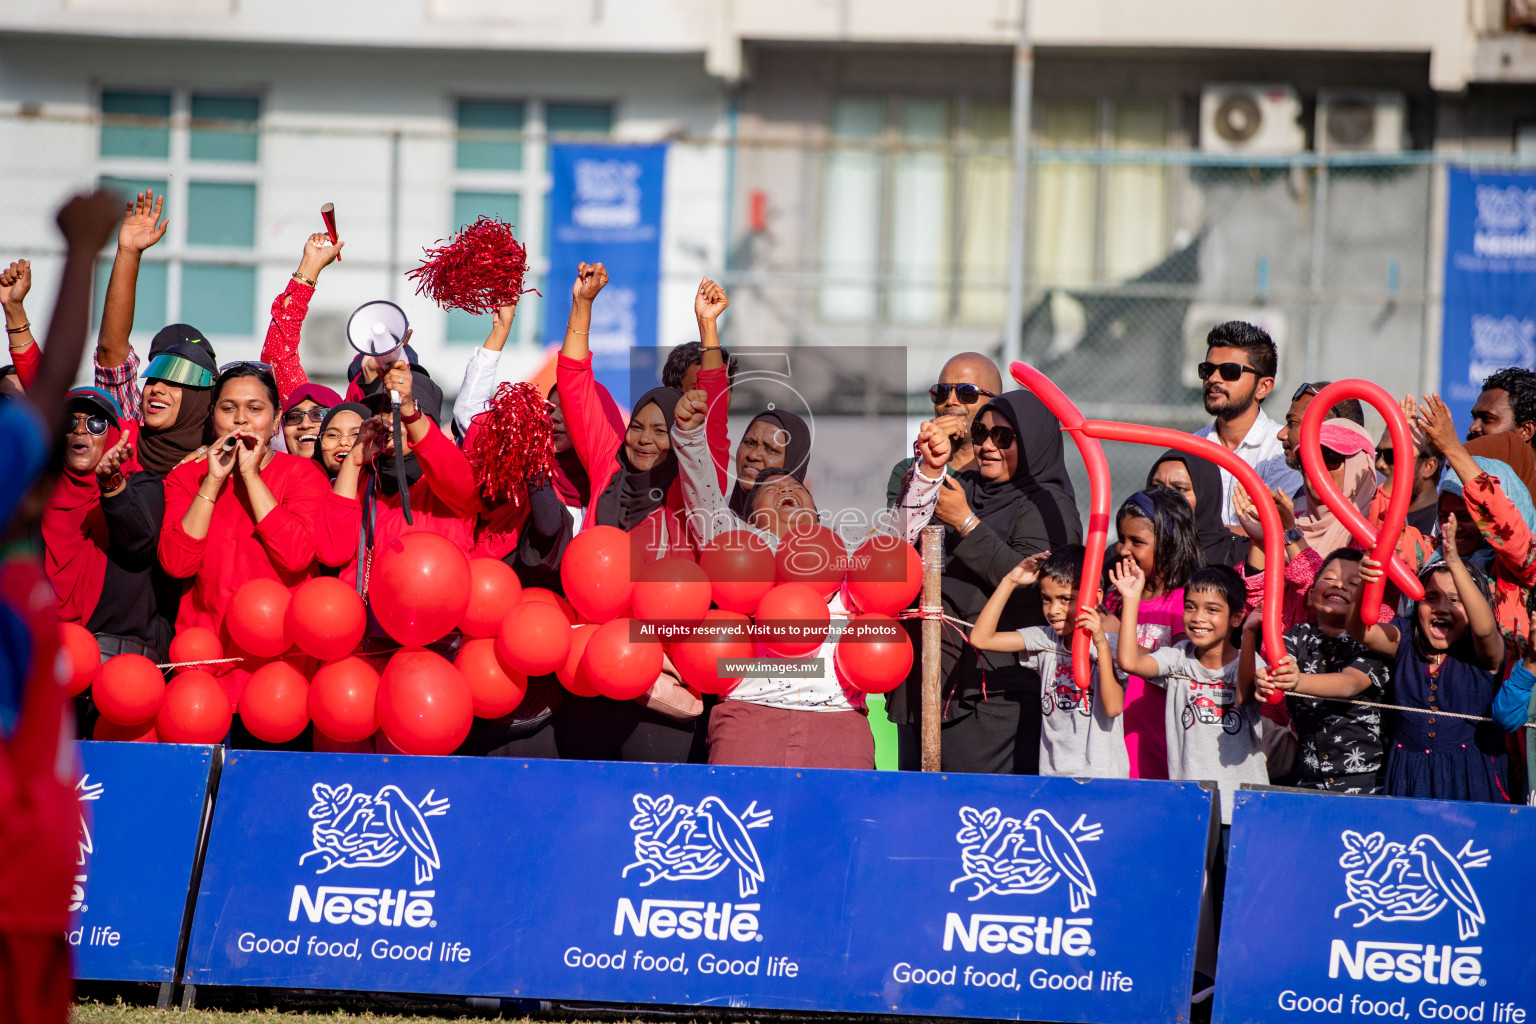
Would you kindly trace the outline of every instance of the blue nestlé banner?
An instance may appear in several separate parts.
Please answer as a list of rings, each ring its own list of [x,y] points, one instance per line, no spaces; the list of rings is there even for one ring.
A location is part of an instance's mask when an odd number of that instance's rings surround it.
[[[604,262],[611,280],[595,301],[589,338],[595,374],[625,410],[630,406],[631,351],[653,349],[657,345],[660,250],[666,154],[666,145],[556,144],[550,147],[551,167],[549,273],[545,301],[544,338],[556,344],[563,340],[571,303],[570,286],[579,262]]]
[[[636,764],[241,752],[228,755],[201,884],[185,982],[289,987],[1073,1021],[1142,1022],[1186,1014],[1211,799],[1194,784]]]
[[[1536,369],[1536,174],[1510,174],[1451,168],[1449,172],[1441,378],[1441,392],[1452,410],[1466,410],[1481,392],[1481,381],[1496,370],[1512,366]]]
[[[1518,1024],[1536,1019],[1536,967],[1527,894],[1536,835],[1536,809],[1489,804],[1245,790],[1236,795],[1213,1018],[1219,1024],[1242,1022],[1428,1020]]]
[[[172,982],[198,842],[214,749],[207,746],[86,741],[78,745],[84,769],[75,789],[82,808],[68,941],[73,949],[76,978]]]

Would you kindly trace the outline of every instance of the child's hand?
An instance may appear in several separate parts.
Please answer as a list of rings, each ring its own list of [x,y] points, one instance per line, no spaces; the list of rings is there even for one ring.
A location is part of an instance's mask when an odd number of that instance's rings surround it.
[[[1295,691],[1299,680],[1299,674],[1294,658],[1288,654],[1272,669],[1267,666],[1259,666],[1256,673],[1256,686],[1258,699],[1266,703],[1270,702],[1272,695],[1276,690],[1285,691]]]
[[[1110,571],[1110,582],[1126,601],[1139,600],[1146,583],[1145,573],[1133,559],[1126,557]]]
[[[1007,574],[1006,580],[1017,586],[1029,586],[1038,580],[1040,567],[1049,556],[1049,552],[1041,552],[1026,558]]]
[[[1246,634],[1256,633],[1263,621],[1263,607],[1262,602],[1245,617],[1242,626],[1242,631]]]
[[[1077,628],[1088,631],[1097,641],[1106,639],[1101,614],[1095,609],[1085,609],[1079,613],[1077,620]]]
[[[707,392],[697,389],[683,395],[676,406],[674,414],[674,424],[676,429],[684,431],[694,430],[705,423],[708,409]]]
[[[1442,558],[1448,565],[1460,560],[1456,542],[1458,527],[1457,517],[1453,514],[1445,516],[1440,525],[1442,536],[1441,552]]]
[[[1362,583],[1374,583],[1384,578],[1384,573],[1381,568],[1381,563],[1373,559],[1369,554],[1364,554],[1360,562],[1360,576]],[[1450,547],[1454,549],[1453,543]]]
[[[1239,524],[1255,545],[1263,545],[1264,529],[1256,507],[1252,499],[1241,484],[1234,484],[1232,495],[1233,509],[1239,521]]]

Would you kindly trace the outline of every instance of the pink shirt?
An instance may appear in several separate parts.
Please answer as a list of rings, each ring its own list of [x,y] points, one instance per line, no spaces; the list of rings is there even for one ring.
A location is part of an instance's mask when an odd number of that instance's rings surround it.
[[[1124,708],[1122,722],[1130,766],[1130,778],[1169,779],[1165,717],[1166,692],[1163,688],[1147,683],[1142,677],[1131,675],[1126,678]],[[1174,636],[1183,632],[1184,589],[1180,588],[1155,599],[1145,599],[1139,604],[1137,637],[1139,646],[1149,651],[1171,645]]]

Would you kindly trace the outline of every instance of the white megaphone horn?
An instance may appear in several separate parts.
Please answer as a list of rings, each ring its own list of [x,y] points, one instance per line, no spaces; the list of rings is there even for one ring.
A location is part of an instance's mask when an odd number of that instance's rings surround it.
[[[358,307],[349,318],[346,329],[347,338],[352,348],[365,356],[373,356],[381,370],[399,358],[410,326],[404,312],[398,305],[386,300],[375,300]]]

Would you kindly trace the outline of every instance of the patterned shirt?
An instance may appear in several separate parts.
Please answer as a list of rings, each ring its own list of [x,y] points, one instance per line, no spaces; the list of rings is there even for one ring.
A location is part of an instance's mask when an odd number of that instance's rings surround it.
[[[130,347],[125,362],[116,367],[106,368],[93,358],[95,385],[111,394],[116,400],[126,419],[140,419],[142,394],[139,382],[139,359],[135,351]]]
[[[1334,700],[1293,696],[1287,700],[1299,736],[1297,786],[1351,793],[1381,793],[1386,758],[1381,709]],[[1391,665],[1346,635],[1329,636],[1316,624],[1303,623],[1286,630],[1285,642],[1301,673],[1315,675],[1338,673],[1350,667],[1364,674],[1371,681],[1357,699],[1384,703],[1391,678]]]

